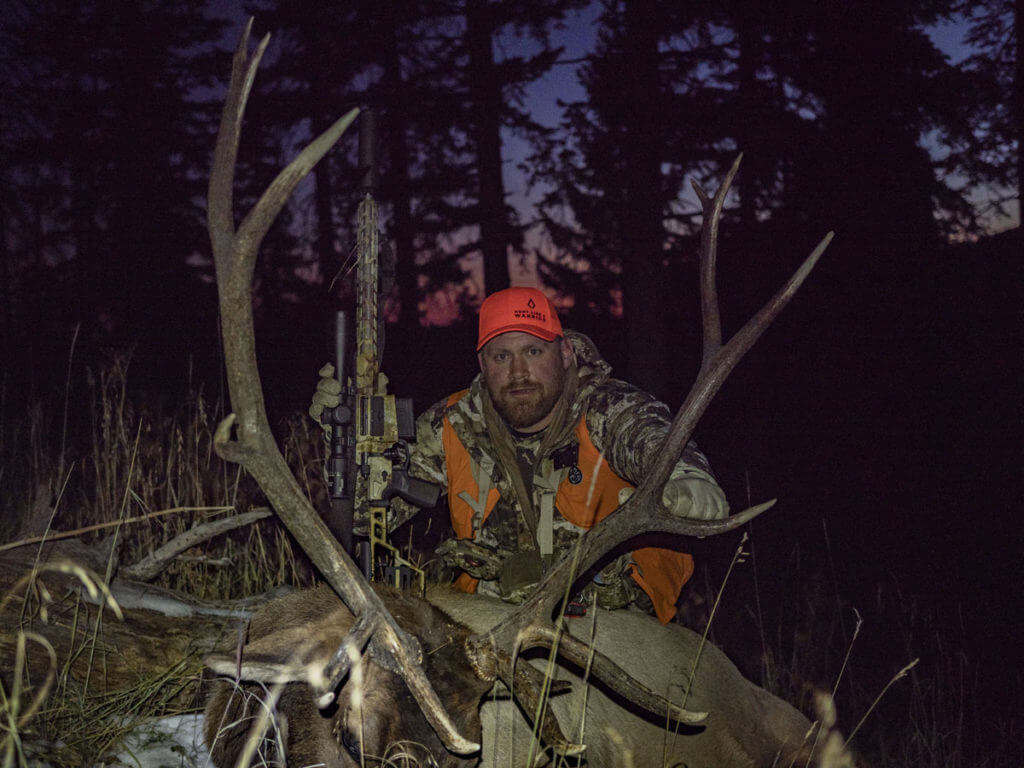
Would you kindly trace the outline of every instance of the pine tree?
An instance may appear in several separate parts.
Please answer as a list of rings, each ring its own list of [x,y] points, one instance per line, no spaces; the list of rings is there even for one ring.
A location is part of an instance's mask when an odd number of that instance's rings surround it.
[[[304,119],[325,120],[325,105],[365,103],[377,112],[381,181],[378,193],[387,234],[396,251],[399,316],[407,329],[416,322],[422,274],[428,292],[464,283],[463,257],[483,253],[485,291],[508,285],[507,254],[521,244],[521,227],[505,192],[503,131],[513,130],[528,134],[539,130],[522,106],[524,87],[549,69],[557,53],[547,44],[547,29],[581,0],[535,0],[531,2],[486,2],[482,0],[425,0],[403,3],[356,2],[337,10],[316,3],[264,2],[258,15],[265,25],[282,31],[281,55],[268,75],[292,96],[280,102],[276,122],[282,129]],[[357,197],[353,192],[355,150],[351,139],[317,172],[315,197],[321,256],[342,260],[346,252],[336,244],[351,240],[349,228]],[[519,36],[536,50],[528,54],[499,53],[494,46],[507,36]]]
[[[974,87],[984,100],[972,114],[971,125],[973,142],[965,142],[958,159],[962,161],[962,169],[977,183],[986,185],[996,217],[1008,215],[1006,204],[1016,197],[1018,225],[1021,213],[1020,202],[1024,180],[1024,153],[1020,150],[1024,141],[1024,57],[1020,54],[1024,44],[1024,0],[988,0],[984,2],[961,3],[958,8],[970,18],[970,31],[967,41],[979,51],[964,62],[963,69],[974,78]]]
[[[556,252],[572,254],[564,266],[549,260],[540,267],[561,290],[576,297],[572,323],[588,330],[596,324],[608,328],[607,318],[621,312],[628,378],[664,398],[677,388],[684,355],[665,355],[666,348],[688,348],[694,338],[680,321],[679,285],[673,279],[684,255],[683,241],[690,230],[689,212],[681,201],[684,177],[717,152],[709,138],[714,132],[702,119],[716,99],[714,86],[698,83],[697,69],[702,63],[691,41],[683,37],[694,21],[674,3],[651,0],[628,0],[603,3],[597,47],[580,71],[586,99],[567,106],[561,133],[539,148],[534,180],[547,182],[551,189],[542,202],[544,221]],[[586,266],[574,270],[571,260],[583,258]]]
[[[205,16],[202,2],[10,3],[5,11],[4,54],[13,67],[5,71],[4,154],[6,253],[12,295],[33,295],[33,302],[13,307],[15,325],[28,333],[26,347],[39,348],[49,328],[65,349],[73,327],[80,324],[80,345],[134,346],[136,357],[181,364],[193,333],[215,333],[211,315],[204,321],[180,310],[203,287],[188,260],[207,249],[201,199],[215,124],[213,111],[200,94],[213,85],[226,58],[216,56],[213,45],[223,26]],[[182,326],[174,329],[167,318],[177,315]]]

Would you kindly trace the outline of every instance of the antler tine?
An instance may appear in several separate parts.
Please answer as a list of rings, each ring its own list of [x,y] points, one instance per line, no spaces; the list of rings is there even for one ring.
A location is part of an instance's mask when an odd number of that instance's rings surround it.
[[[248,51],[248,43],[253,22],[251,16],[244,27],[233,58],[232,71],[215,147],[212,170],[208,187],[208,199],[207,220],[214,253],[229,251],[235,231],[233,213],[233,190],[234,172],[239,143],[242,118],[259,63],[269,43],[269,35],[265,36],[250,59]]]
[[[649,476],[650,487],[660,491],[682,451],[711,401],[735,366],[785,307],[809,274],[834,237],[834,233],[829,231],[777,293],[722,347],[704,363],[683,404],[678,411]],[[643,487],[649,487],[646,480]]]
[[[592,675],[632,702],[654,715],[667,715],[673,720],[688,725],[699,725],[707,719],[708,712],[688,710],[672,703],[639,682],[608,657],[583,641],[565,633],[559,634],[551,627],[534,625],[523,631],[520,636],[524,648],[539,647],[550,648],[556,644],[558,654],[585,669],[589,666]]]
[[[561,681],[554,681],[524,660],[515,660],[509,655],[502,660],[502,672],[500,676],[523,711],[539,718],[538,729],[542,741],[563,756],[574,756],[584,753],[585,744],[571,741],[564,735],[557,719],[546,705],[545,692],[547,696],[568,691],[572,686]]]
[[[720,217],[728,191],[737,172],[742,159],[742,152],[736,158],[714,197],[710,199],[696,180],[692,180],[692,186],[702,206],[703,220],[701,239],[700,272],[700,289],[703,333],[702,354],[702,367],[704,367],[721,346],[721,325],[716,286],[717,246]]]
[[[355,644],[367,647],[378,661],[402,675],[428,722],[448,748],[455,753],[468,754],[479,751],[479,745],[461,736],[420,667],[422,655],[419,643],[400,628],[355,565],[313,509],[274,442],[267,419],[255,353],[251,290],[255,259],[262,239],[299,181],[322,158],[356,117],[358,110],[351,110],[312,142],[280,172],[238,228],[234,228],[232,191],[242,118],[258,65],[270,39],[265,37],[251,57],[247,51],[252,19],[248,21],[234,56],[231,79],[219,129],[208,191],[208,224],[216,269],[225,359],[231,403],[235,412],[222,421],[215,434],[215,447],[221,458],[241,464],[256,480],[286,527],[328,582],[357,616]],[[230,432],[237,422],[237,438],[232,441]]]

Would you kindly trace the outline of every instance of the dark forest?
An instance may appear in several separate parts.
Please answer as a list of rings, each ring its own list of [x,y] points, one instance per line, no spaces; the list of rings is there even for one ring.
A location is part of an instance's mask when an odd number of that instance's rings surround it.
[[[12,540],[43,485],[57,510],[53,528],[66,531],[90,519],[62,489],[86,486],[102,391],[139,417],[131,429],[158,431],[142,414],[171,414],[202,398],[214,422],[228,410],[204,195],[232,51],[245,16],[272,41],[248,107],[239,156],[236,207],[244,211],[302,146],[353,106],[371,107],[377,116],[383,260],[394,272],[387,298],[383,366],[395,393],[413,398],[417,413],[475,376],[476,312],[485,295],[514,283],[543,287],[559,306],[563,325],[589,334],[617,374],[678,407],[701,363],[697,265],[701,213],[690,180],[714,190],[739,152],[744,158],[722,220],[718,283],[727,334],[758,309],[829,230],[836,238],[797,297],[732,375],[698,426],[696,437],[735,510],[772,497],[779,503],[751,525],[748,559],[731,578],[717,621],[716,638],[750,677],[762,662],[754,622],[804,627],[809,594],[834,602],[841,628],[819,643],[844,649],[858,612],[865,624],[850,657],[861,702],[915,656],[914,683],[898,682],[864,727],[883,745],[918,726],[913,699],[954,667],[963,696],[949,761],[930,765],[1020,765],[1023,697],[1017,640],[1021,600],[1024,247],[1020,224],[1024,87],[1022,0],[790,0],[786,2],[634,0],[114,1],[4,0],[0,37],[0,494],[0,541]],[[304,416],[320,367],[331,358],[334,312],[354,306],[355,211],[360,199],[356,131],[350,131],[311,173],[263,243],[255,283],[257,353],[268,410],[282,437]],[[720,584],[739,536],[697,542],[702,581]],[[803,685],[831,685],[844,656],[835,650]],[[897,757],[869,742],[870,764],[897,765]],[[862,713],[840,712],[849,731]]]

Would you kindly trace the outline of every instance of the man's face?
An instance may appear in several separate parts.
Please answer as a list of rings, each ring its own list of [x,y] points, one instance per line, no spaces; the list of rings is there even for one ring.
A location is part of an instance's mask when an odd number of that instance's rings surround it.
[[[567,371],[571,363],[573,354],[570,343],[563,338],[548,343],[525,332],[513,331],[499,335],[486,344],[477,355],[484,380],[496,410],[512,428],[524,432],[534,432],[543,429],[551,421],[553,409],[563,391]]]

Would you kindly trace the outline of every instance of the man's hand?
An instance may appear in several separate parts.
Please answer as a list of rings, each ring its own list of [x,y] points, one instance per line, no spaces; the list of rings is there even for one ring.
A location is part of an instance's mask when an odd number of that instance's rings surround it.
[[[635,600],[639,589],[631,574],[634,566],[632,551],[621,556],[604,567],[584,589],[584,592],[593,595],[598,606],[608,610],[613,610],[625,607]]]
[[[729,509],[724,493],[710,474],[693,467],[685,467],[674,470],[663,491],[662,502],[668,511],[674,516],[705,520],[715,520],[727,517]]]
[[[334,365],[328,363],[321,368],[319,372],[320,378],[316,390],[313,395],[311,404],[308,410],[309,415],[315,420],[322,423],[321,419],[324,410],[336,407],[340,402],[341,383],[334,377],[335,373]]]
[[[722,519],[728,516],[729,506],[721,489],[711,475],[694,467],[681,467],[677,466],[665,486],[662,496],[662,503],[669,513],[675,516],[696,519],[711,520]],[[618,493],[618,502],[621,507],[630,498],[635,490],[631,487],[625,487]]]
[[[504,559],[491,548],[480,545],[469,539],[448,539],[441,543],[435,551],[435,555],[443,559],[446,565],[456,567],[464,571],[474,578],[485,580],[493,580],[498,578],[501,572]]]

